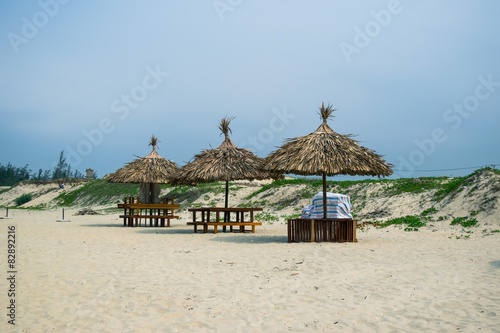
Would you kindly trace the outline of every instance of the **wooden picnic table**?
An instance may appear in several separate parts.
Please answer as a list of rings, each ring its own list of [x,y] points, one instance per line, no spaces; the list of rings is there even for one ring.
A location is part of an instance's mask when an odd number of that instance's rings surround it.
[[[173,214],[175,210],[180,209],[180,205],[175,203],[173,198],[164,198],[161,203],[141,203],[139,198],[129,197],[124,199],[124,204],[118,204],[118,208],[124,209],[124,213],[119,217],[124,219],[124,226],[134,227],[135,226],[141,225],[142,219],[145,219],[145,226],[148,219],[150,226],[170,227],[170,219],[179,218],[179,216]]]
[[[189,225],[193,225],[195,234],[198,230],[198,226],[202,226],[205,234],[208,230],[208,226],[212,226],[214,229],[214,233],[218,233],[218,227],[222,225],[224,232],[229,225],[231,231],[233,231],[233,226],[238,226],[240,232],[245,232],[245,227],[250,225],[252,233],[255,233],[255,226],[262,226],[262,222],[256,221],[254,219],[254,212],[261,211],[264,209],[260,208],[230,207],[228,208],[218,207],[202,207],[198,208],[191,208],[187,210],[193,213],[193,221],[186,224]],[[198,219],[199,216],[202,220]]]

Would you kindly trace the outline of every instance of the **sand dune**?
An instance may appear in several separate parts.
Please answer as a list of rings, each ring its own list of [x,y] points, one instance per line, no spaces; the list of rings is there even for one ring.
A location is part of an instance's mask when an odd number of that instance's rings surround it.
[[[405,192],[394,194],[386,190],[395,184],[379,182],[358,184],[349,188],[347,194],[342,188],[336,187],[329,188],[329,191],[343,193],[350,195],[354,214],[359,222],[375,222],[408,215],[419,215],[426,210],[435,208],[435,218],[442,217],[450,220],[454,217],[474,216],[482,226],[492,229],[500,227],[500,174],[487,170],[482,170],[467,177],[464,184],[438,201],[435,197],[436,190],[425,190],[421,192],[409,193]],[[247,200],[248,195],[261,189],[263,185],[270,181],[240,181],[231,183],[236,187],[230,190],[229,206],[237,206],[241,204],[255,203],[264,208],[264,212],[269,214],[276,218],[276,223],[285,223],[287,216],[300,213],[301,208],[309,204],[313,195],[319,191],[320,187],[305,191],[306,185],[290,185],[279,187],[273,187]],[[59,188],[57,183],[39,184],[26,183],[22,185],[13,187],[8,191],[0,193],[0,206],[15,207],[15,199],[24,194],[31,194],[33,199],[20,207],[26,208],[35,207],[58,208],[60,203],[58,196],[63,193],[70,193],[81,188],[83,183],[68,183],[63,191]],[[219,191],[215,193],[208,193],[190,200],[181,201],[183,208],[181,215],[186,216],[186,208],[194,205],[203,206],[224,205],[224,193]],[[115,207],[123,198],[123,194],[118,193],[105,202],[93,203],[92,198],[86,197],[77,200],[73,208],[91,208],[97,210]],[[163,189],[161,196],[169,196],[170,189]],[[417,183],[425,180],[415,179]]]

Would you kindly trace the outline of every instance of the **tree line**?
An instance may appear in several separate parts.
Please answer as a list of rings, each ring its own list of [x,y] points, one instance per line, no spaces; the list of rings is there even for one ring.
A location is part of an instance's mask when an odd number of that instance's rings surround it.
[[[10,162],[5,165],[0,164],[0,186],[11,186],[19,182],[29,180],[47,180],[45,181],[62,179],[85,178],[84,174],[78,170],[72,168],[70,164],[67,161],[63,151],[61,151],[57,165],[55,166],[53,170],[46,170],[40,169],[36,172],[32,172],[27,165],[21,167],[13,166]],[[96,173],[94,173],[94,178],[96,178]]]

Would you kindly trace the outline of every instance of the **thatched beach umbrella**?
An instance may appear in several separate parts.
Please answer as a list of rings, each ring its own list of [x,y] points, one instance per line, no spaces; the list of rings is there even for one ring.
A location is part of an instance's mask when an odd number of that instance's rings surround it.
[[[342,135],[335,132],[328,126],[327,121],[335,110],[330,105],[325,107],[322,102],[319,113],[323,121],[317,130],[307,135],[286,140],[285,144],[265,158],[262,168],[271,172],[282,172],[303,175],[321,175],[323,180],[323,202],[324,218],[327,219],[326,198],[326,177],[340,174],[351,175],[388,176],[392,174],[392,165],[384,161],[382,157],[373,151],[361,146],[349,135]]]
[[[151,153],[143,158],[139,158],[129,163],[108,177],[106,181],[117,183],[140,183],[140,200],[144,203],[159,203],[160,188],[159,184],[169,183],[174,175],[178,172],[179,168],[176,163],[162,157],[158,154],[156,150],[158,139],[153,135],[150,140],[150,144],[153,148]]]
[[[195,155],[193,160],[182,167],[176,177],[172,180],[172,184],[177,185],[194,185],[200,183],[219,181],[225,181],[225,207],[228,208],[228,197],[229,181],[263,179],[271,178],[272,174],[258,169],[264,160],[247,149],[239,148],[233,144],[229,136],[230,129],[229,126],[232,118],[224,117],[220,123],[219,128],[224,136],[224,140],[218,148],[203,150],[199,154]],[[273,178],[277,178],[276,174]]]

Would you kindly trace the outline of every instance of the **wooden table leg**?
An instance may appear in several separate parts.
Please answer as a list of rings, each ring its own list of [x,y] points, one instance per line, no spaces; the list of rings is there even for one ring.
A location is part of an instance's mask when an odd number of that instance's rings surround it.
[[[291,229],[292,225],[292,220],[288,220],[287,223],[288,239],[288,243],[292,242],[291,234],[292,228]]]
[[[196,211],[193,211],[193,215],[194,229],[194,233],[197,233],[197,229],[196,218]]]
[[[309,241],[314,242],[315,242],[315,220],[313,220],[315,219],[311,220],[311,240]]]

